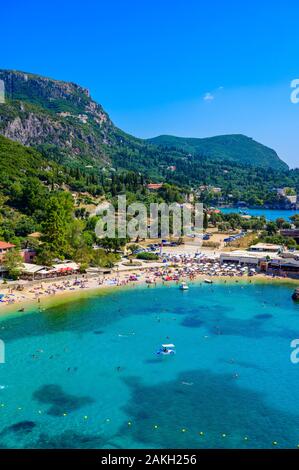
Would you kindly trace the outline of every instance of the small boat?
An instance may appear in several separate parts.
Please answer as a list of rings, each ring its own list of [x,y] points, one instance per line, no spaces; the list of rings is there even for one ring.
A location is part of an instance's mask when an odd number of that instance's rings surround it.
[[[184,282],[182,282],[180,286],[179,285],[180,290],[188,290],[189,288],[189,286]]]
[[[213,284],[213,281],[210,279],[204,279],[204,282],[208,284]]]
[[[292,299],[295,301],[299,301],[299,288],[296,288],[293,293],[292,295]]]
[[[155,353],[158,355],[174,355],[176,353],[175,349],[175,345],[173,344],[162,344],[160,349]]]

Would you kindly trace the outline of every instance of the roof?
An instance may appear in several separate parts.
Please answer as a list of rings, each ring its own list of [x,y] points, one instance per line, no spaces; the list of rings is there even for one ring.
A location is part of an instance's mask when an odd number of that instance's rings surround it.
[[[285,236],[296,237],[296,239],[299,235],[299,229],[284,229],[280,231],[281,235]]]
[[[67,263],[63,263],[53,264],[53,267],[55,271],[70,270],[77,270],[79,269],[79,265],[77,263],[73,262],[69,262]]]
[[[28,263],[23,263],[22,268],[22,272],[30,274],[34,274],[38,272],[41,274],[48,274],[55,273],[72,271],[80,269],[78,264],[73,262],[68,262],[70,263],[63,263],[55,264],[50,267],[47,267],[39,265]]]
[[[259,259],[277,257],[277,255],[273,253],[258,251],[252,251],[238,250],[234,250],[236,251],[227,252],[223,252],[219,255],[222,257],[231,258],[237,257],[242,258],[240,257],[246,258]]]
[[[156,190],[160,189],[163,185],[163,183],[149,183],[151,184],[147,184],[147,188],[150,189]]]
[[[290,259],[276,258],[272,260],[271,261],[272,264],[277,264],[281,266],[288,267],[286,266],[295,267],[299,267],[299,261],[298,261],[294,259]]]
[[[29,233],[28,237],[33,238],[40,238],[42,236],[41,232],[34,232],[30,234]]]
[[[13,244],[2,241],[0,241],[0,249],[4,249],[13,248],[16,246]]]
[[[277,251],[281,249],[281,245],[266,243],[258,243],[256,244],[251,246],[250,249],[250,250],[254,251],[255,249],[264,250],[264,251],[269,250],[275,250]]]
[[[44,267],[39,265],[26,263],[23,263],[22,268],[21,267],[22,272],[30,274],[34,274],[39,271],[40,271],[45,268]]]

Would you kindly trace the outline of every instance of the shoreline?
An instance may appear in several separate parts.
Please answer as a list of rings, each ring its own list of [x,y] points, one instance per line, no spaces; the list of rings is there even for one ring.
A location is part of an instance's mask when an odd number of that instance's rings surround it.
[[[128,273],[124,272],[117,275],[108,275],[101,279],[100,277],[86,278],[82,276],[78,276],[77,281],[78,285],[70,287],[62,287],[71,281],[64,278],[60,279],[56,279],[47,283],[45,281],[40,284],[43,290],[38,290],[38,292],[31,292],[38,289],[32,285],[26,286],[22,292],[12,290],[12,301],[0,303],[0,318],[9,315],[22,315],[33,310],[42,311],[51,306],[72,302],[84,298],[89,298],[100,294],[104,296],[115,290],[148,286],[148,288],[154,288],[157,286],[177,285],[182,282],[193,283],[204,283],[206,278],[212,281],[211,285],[224,284],[230,285],[243,284],[249,285],[262,284],[272,284],[288,286],[292,288],[298,287],[299,280],[290,278],[272,277],[262,274],[257,274],[251,277],[227,276],[208,276],[200,274],[191,279],[187,276],[183,276],[178,280],[166,281],[161,278],[155,279],[155,283],[147,284],[147,279],[151,273],[146,270],[138,273],[139,278],[133,281],[127,281]],[[54,285],[57,290],[49,294],[49,289],[53,288]]]

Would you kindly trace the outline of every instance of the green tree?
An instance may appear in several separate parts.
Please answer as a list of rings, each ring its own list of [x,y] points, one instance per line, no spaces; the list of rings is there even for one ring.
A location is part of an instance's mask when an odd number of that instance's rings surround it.
[[[17,249],[13,249],[6,252],[3,259],[3,265],[6,269],[8,273],[8,276],[13,279],[18,279],[20,272],[21,267],[24,260],[20,253]]]
[[[99,246],[102,246],[107,252],[111,252],[114,251],[114,253],[123,249],[128,241],[128,239],[122,238],[115,238],[104,237],[104,238],[99,240],[98,242]]]
[[[278,227],[277,226],[275,222],[268,222],[266,225],[266,231],[269,237],[270,236],[274,236],[277,232]]]
[[[208,228],[208,216],[207,212],[204,213],[203,222],[203,226],[204,230],[207,230]]]
[[[48,247],[52,250],[54,257],[59,256],[63,258],[70,249],[69,236],[71,225],[73,221],[73,209],[74,211],[72,196],[66,192],[58,192],[51,195],[45,206],[45,220],[42,225],[42,230],[43,234],[42,241],[46,243]]]
[[[42,243],[42,244],[38,246],[37,250],[36,263],[42,265],[47,266],[51,266],[53,263],[54,259],[56,255],[53,251],[52,246],[46,243]]]

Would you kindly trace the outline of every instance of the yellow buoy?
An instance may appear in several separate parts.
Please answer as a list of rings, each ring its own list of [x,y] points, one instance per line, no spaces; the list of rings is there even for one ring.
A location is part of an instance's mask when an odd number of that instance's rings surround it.
[[[154,429],[158,429],[158,425],[154,425]]]
[[[200,433],[199,431],[199,435],[203,436],[204,434],[205,433],[201,431]]]
[[[84,419],[87,420],[88,418],[87,414],[86,416],[85,414]]]
[[[67,413],[63,413],[63,416],[67,416]]]
[[[248,439],[247,435],[246,437],[245,435],[244,440],[247,441]]]
[[[184,428],[182,428],[181,431],[181,432],[185,433],[183,432],[186,432],[186,429]]]
[[[273,444],[275,446],[279,443],[277,441],[273,441],[272,445]]]
[[[133,425],[132,424],[129,420],[128,425],[129,426]]]

